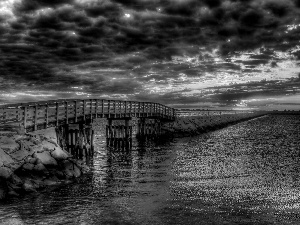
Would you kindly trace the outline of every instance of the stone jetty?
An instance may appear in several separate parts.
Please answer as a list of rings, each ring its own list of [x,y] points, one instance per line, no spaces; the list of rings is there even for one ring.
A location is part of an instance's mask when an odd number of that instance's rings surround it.
[[[35,192],[46,187],[65,183],[69,183],[76,178],[89,171],[89,168],[85,165],[83,161],[75,159],[58,145],[57,136],[55,128],[49,128],[38,133],[26,133],[19,127],[4,126],[0,128],[0,199],[10,196],[20,196],[18,195],[31,192]]]
[[[251,119],[259,117],[266,114],[263,112],[254,112],[252,113],[243,113],[231,114],[215,115],[195,116],[177,117],[175,121],[171,123],[165,123],[162,128],[163,132],[168,136],[179,137],[183,137],[196,135],[210,131],[226,127],[226,126],[234,124]]]

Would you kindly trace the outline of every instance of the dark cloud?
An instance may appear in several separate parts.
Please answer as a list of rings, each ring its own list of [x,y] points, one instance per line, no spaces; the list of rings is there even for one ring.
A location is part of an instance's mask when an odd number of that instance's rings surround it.
[[[83,10],[85,10],[88,16],[95,17],[102,16],[109,17],[113,20],[117,19],[121,12],[121,9],[119,5],[114,3],[110,1],[99,1],[92,4],[88,4],[86,8]]]
[[[71,94],[73,86],[83,87],[85,92],[103,94],[129,94],[143,99],[150,98],[149,91],[152,85],[171,85],[180,89],[180,84],[186,85],[194,78],[205,77],[206,73],[216,77],[221,73],[234,74],[242,79],[244,73],[257,73],[281,67],[282,57],[275,54],[277,50],[300,59],[299,51],[295,47],[299,45],[300,31],[299,23],[300,5],[299,0],[226,0],[134,0],[130,1],[116,0],[23,0],[16,2],[10,12],[0,13],[0,79],[3,79],[3,84],[15,84],[20,81],[24,90],[33,89],[55,90],[64,86]],[[185,102],[195,103],[206,98],[200,95],[186,96],[181,92],[171,92],[153,96],[160,97],[162,102]],[[243,98],[248,96],[242,90],[231,93],[220,93],[210,98],[211,102],[222,101],[226,99]],[[230,57],[241,56],[243,51],[251,51],[255,49],[261,49],[252,54],[248,54],[248,58],[234,59]],[[271,95],[277,93],[276,84],[261,89]],[[249,93],[257,87],[247,83]],[[149,84],[147,91],[142,88]],[[182,57],[178,61],[175,57]]]
[[[24,0],[20,2],[22,3],[17,2],[15,5],[15,9],[16,9],[18,13],[29,12],[30,12],[34,11],[43,7],[55,7],[59,6],[63,4],[69,4],[73,3],[73,0]]]

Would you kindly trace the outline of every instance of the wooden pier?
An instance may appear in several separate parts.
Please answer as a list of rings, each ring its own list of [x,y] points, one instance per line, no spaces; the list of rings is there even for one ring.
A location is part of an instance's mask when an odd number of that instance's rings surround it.
[[[161,121],[170,121],[175,120],[176,114],[176,110],[158,103],[98,99],[62,99],[60,100],[32,102],[28,103],[12,104],[0,106],[0,124],[13,124],[23,128],[27,132],[32,132],[49,128],[50,127],[56,127],[57,132],[60,145],[65,149],[75,155],[92,154],[93,144],[93,131],[91,127],[92,121],[97,118],[108,118],[108,125],[106,129],[107,141],[108,145],[122,145],[129,142],[129,148],[132,137],[132,128],[129,122],[133,116],[140,119],[138,136],[154,134],[158,135]],[[125,126],[112,126],[112,120],[125,120]],[[155,123],[146,122],[146,119],[152,119]]]

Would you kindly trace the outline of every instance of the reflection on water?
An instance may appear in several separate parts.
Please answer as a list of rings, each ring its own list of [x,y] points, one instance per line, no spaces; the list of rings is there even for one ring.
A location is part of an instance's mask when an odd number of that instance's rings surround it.
[[[79,179],[76,183],[17,199],[10,200],[0,205],[0,224],[7,224],[300,224],[299,212],[300,200],[299,146],[300,118],[291,116],[278,116],[256,119],[217,131],[191,138],[178,139],[165,143],[158,144],[150,141],[146,144],[135,142],[132,151],[118,151],[107,148],[100,135],[97,140],[97,148],[94,159],[89,162],[92,168],[90,173]]]

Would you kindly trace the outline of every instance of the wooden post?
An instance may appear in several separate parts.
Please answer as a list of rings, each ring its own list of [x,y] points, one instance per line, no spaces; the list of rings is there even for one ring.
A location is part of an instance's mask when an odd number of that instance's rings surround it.
[[[24,128],[26,132],[26,128],[27,124],[26,125],[27,121],[27,108],[28,107],[24,106]]]
[[[123,117],[122,116],[122,101],[119,101],[119,118]]]
[[[108,123],[107,136],[107,145],[111,145],[111,144],[113,137],[112,119],[108,119]]]
[[[68,103],[66,100],[65,104],[66,110],[66,124],[68,124],[68,112],[69,114],[68,109]]]
[[[37,129],[37,117],[38,115],[37,110],[37,108],[38,110],[37,105],[35,105],[35,113],[34,126],[34,131],[38,130]]]
[[[125,146],[126,147],[130,147],[130,143],[129,143],[132,137],[131,135],[130,128],[130,120],[128,119],[126,120],[125,121],[125,135],[124,133],[125,141],[124,139],[125,143],[124,142]]]
[[[108,100],[108,118],[110,118],[110,100]]]
[[[91,98],[90,103],[90,117],[92,123],[93,118],[93,114],[92,107],[93,101]]]
[[[139,118],[141,115],[141,104],[142,103],[138,102],[138,110]]]
[[[59,119],[59,104],[60,103],[56,102],[56,126],[58,126],[58,125],[59,121],[58,123]]]
[[[114,111],[114,118],[116,118],[116,101],[114,99],[113,103]]]
[[[132,109],[132,103],[133,102],[129,101],[129,105],[130,103],[129,108],[130,117],[131,117]]]
[[[75,122],[77,122],[77,100],[75,100]]]
[[[49,106],[47,103],[46,108],[46,128],[48,128],[49,116]]]
[[[136,111],[135,107],[136,108],[135,102],[131,102],[132,112],[134,115]],[[135,114],[135,116],[136,116],[136,115]]]
[[[145,113],[145,102],[142,103],[143,111],[143,116]]]
[[[96,99],[96,102],[95,105],[96,103],[95,108],[95,114],[97,119],[98,117],[98,99]]]
[[[127,101],[124,102],[125,106],[125,118],[127,115]]]
[[[104,100],[102,98],[102,119],[104,116]]]
[[[83,100],[83,119],[85,122],[85,110],[86,104],[85,100]]]
[[[92,128],[91,133],[91,140],[90,147],[90,151],[89,155],[93,155],[94,153],[94,131]]]

